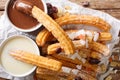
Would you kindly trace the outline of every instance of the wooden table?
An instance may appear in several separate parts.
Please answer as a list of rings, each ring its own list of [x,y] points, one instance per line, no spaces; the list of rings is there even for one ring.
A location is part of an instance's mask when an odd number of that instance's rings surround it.
[[[81,5],[82,2],[87,1],[90,3],[89,9],[90,8],[102,11],[106,12],[115,17],[118,19],[120,19],[120,0],[69,0],[76,3],[80,5]],[[0,0],[0,16],[3,14],[4,10],[5,4],[7,0]],[[0,77],[0,80],[4,80],[5,79],[1,79]]]
[[[100,10],[106,12],[115,17],[118,19],[120,19],[120,0],[69,0],[76,3],[80,5],[82,3],[80,2],[86,1],[90,2],[90,4],[89,8]],[[4,11],[4,7],[7,0],[0,0],[0,15],[2,15]]]

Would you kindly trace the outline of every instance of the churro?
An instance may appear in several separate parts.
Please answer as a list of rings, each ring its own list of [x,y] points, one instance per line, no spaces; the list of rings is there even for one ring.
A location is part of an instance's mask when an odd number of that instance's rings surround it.
[[[64,49],[66,54],[73,54],[75,50],[74,51],[74,46],[72,42],[67,35],[59,25],[50,17],[41,10],[38,8],[34,6],[32,10],[32,14],[34,17],[35,18],[41,23],[45,26],[45,28],[51,32],[55,38],[59,41],[61,45]]]
[[[99,52],[93,51],[89,49],[80,49],[78,52],[78,53],[81,57],[86,59],[87,58],[91,58],[100,59],[101,58],[101,54]]]
[[[63,71],[65,70],[62,70],[59,72],[52,71],[48,70],[38,67],[36,71],[36,72],[38,76],[41,75],[45,75],[49,76],[47,75],[52,76],[56,78],[56,76],[59,77],[55,80],[63,79],[62,78],[66,80],[67,79],[68,80],[72,80],[78,78],[82,77],[81,78],[81,79],[88,80],[96,80],[95,77],[94,77],[90,74],[89,74],[84,71],[80,70],[78,71],[77,69],[71,69],[71,73],[67,73]],[[79,72],[76,74],[74,74],[74,71],[76,70]],[[61,78],[60,79],[60,77],[61,77]],[[54,79],[53,78],[53,80],[54,80]]]
[[[45,57],[40,56],[33,54],[29,52],[18,50],[20,51],[11,51],[10,54],[12,56],[16,59],[21,61],[24,62],[34,65],[45,68],[50,69],[55,71],[59,71],[61,69],[62,63],[56,60],[47,58]]]
[[[61,49],[62,52],[63,48],[59,43],[54,43],[56,44],[49,45],[47,50],[47,54],[50,54],[48,55],[53,54],[54,54],[58,52],[58,51],[56,50]],[[80,44],[80,41],[78,39],[77,41],[73,41],[76,51],[78,49],[86,48],[85,45]]]
[[[50,70],[44,68],[38,67],[36,71],[37,74],[44,74],[52,76],[62,76],[60,77],[65,76],[66,76],[66,77],[71,75],[71,74],[63,72],[62,68],[58,73],[58,71],[54,71]]]
[[[42,80],[60,80],[60,77],[53,75],[55,76],[51,75],[53,76],[50,75],[42,74],[36,74],[37,79]]]
[[[100,43],[96,42],[91,42],[89,45],[89,46],[91,49],[101,53],[105,56],[108,56],[110,52],[107,46],[104,45]]]
[[[69,24],[83,24],[87,25],[94,26],[101,30],[109,32],[107,31],[109,31],[111,27],[110,24],[109,24],[105,21],[102,19],[101,18],[90,15],[74,15],[70,14],[72,15],[68,14],[66,15],[61,17],[55,20],[60,26],[66,25]]]
[[[120,61],[115,61],[114,59],[111,63],[110,61],[110,66],[117,69],[120,69]]]
[[[43,45],[53,37],[52,34],[51,34],[45,29],[43,29],[43,30],[39,32],[36,38],[36,42],[38,45],[39,46],[45,46]],[[50,36],[52,37],[49,37]]]
[[[107,32],[100,32],[100,35],[98,40],[101,41],[108,41],[112,40],[112,36],[111,33]]]
[[[84,63],[80,60],[75,59],[71,59],[61,55],[54,54],[50,56],[52,57],[52,58],[59,61],[63,63],[63,65],[71,68],[75,68],[73,69],[77,68],[76,65],[81,65],[85,68],[88,68],[93,71],[97,72],[97,70],[98,66],[89,64],[87,61]],[[73,65],[69,65],[70,64],[74,64]],[[65,64],[69,64],[67,65]]]
[[[109,51],[108,47],[100,43],[96,42],[90,42],[92,43],[88,43],[88,48],[98,52],[104,55],[104,56],[108,56],[109,55]],[[58,43],[54,43],[56,44],[49,45],[47,50],[48,54],[52,54],[56,53],[57,49],[60,48],[62,49],[61,45]],[[80,40],[76,40],[78,41],[73,41],[74,45],[76,50],[86,48],[86,45],[82,45],[80,42]]]

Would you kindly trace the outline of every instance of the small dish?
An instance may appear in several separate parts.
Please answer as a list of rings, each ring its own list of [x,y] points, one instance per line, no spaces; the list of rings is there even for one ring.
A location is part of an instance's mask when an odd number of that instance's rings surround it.
[[[24,50],[29,52],[34,53],[38,55],[40,55],[39,49],[35,42],[31,39],[25,36],[19,35],[21,36],[14,36],[10,37],[4,41],[2,43],[0,47],[0,63],[4,71],[9,74],[16,77],[24,77],[32,73],[36,68],[36,66],[30,64],[24,63],[15,59],[9,54],[11,50]]]
[[[16,10],[16,8],[14,6],[15,1],[18,1],[16,0],[8,0],[8,2],[6,4],[5,9],[5,13],[7,21],[9,22],[11,26],[15,28],[17,30],[24,32],[31,32],[36,30],[42,26],[42,24],[38,22],[37,21],[37,20],[27,15]],[[40,3],[43,3],[41,4],[40,5],[42,5],[44,12],[47,13],[47,8],[46,4],[44,0],[39,0]],[[31,2],[35,2],[32,0],[31,0]],[[36,4],[38,5],[40,4],[38,4],[37,2]],[[11,7],[13,8],[10,8]]]

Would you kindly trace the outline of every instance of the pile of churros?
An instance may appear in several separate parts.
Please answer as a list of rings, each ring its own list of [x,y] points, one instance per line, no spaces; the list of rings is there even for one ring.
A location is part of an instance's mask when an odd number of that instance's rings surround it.
[[[38,66],[36,73],[37,78],[43,79],[46,80],[71,80],[75,79],[80,80],[97,80],[97,74],[104,73],[106,70],[107,69],[105,65],[101,63],[101,58],[109,55],[110,52],[108,47],[106,45],[107,42],[111,40],[112,40],[112,36],[110,32],[109,32],[111,27],[107,22],[102,19],[101,18],[90,15],[80,15],[68,14],[68,13],[54,20],[48,15],[46,14],[41,10],[35,6],[32,6],[30,10],[31,10],[30,14],[35,18],[41,23],[42,23],[45,28],[41,31],[40,31],[36,37],[36,42],[38,45],[38,46],[42,48],[42,52],[47,55],[44,57],[32,54],[28,52],[22,51],[13,51],[12,50],[11,55],[17,59],[22,61],[28,63]],[[96,28],[100,30],[99,32],[94,30],[80,29],[72,29],[64,30],[62,27],[62,26],[69,25],[71,24],[77,24],[75,25],[82,24],[83,24],[96,27]]]

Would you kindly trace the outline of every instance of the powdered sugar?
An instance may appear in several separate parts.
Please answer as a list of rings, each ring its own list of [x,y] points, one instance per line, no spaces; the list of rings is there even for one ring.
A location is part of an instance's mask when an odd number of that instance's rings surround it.
[[[70,73],[70,71],[73,69],[66,67],[62,67],[63,72]]]
[[[93,40],[96,41],[99,39],[99,33],[98,32],[94,32],[94,36]]]

